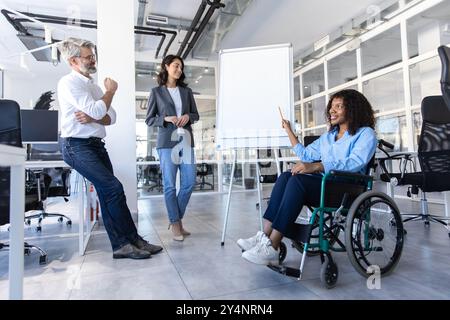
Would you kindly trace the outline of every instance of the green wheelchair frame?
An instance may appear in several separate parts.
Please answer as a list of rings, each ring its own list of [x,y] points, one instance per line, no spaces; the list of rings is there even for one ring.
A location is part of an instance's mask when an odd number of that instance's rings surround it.
[[[377,271],[384,276],[393,271],[400,259],[404,240],[404,233],[402,221],[399,209],[391,197],[382,192],[372,191],[373,181],[373,176],[341,171],[331,171],[323,176],[321,187],[320,205],[314,209],[310,208],[312,213],[308,224],[296,224],[285,237],[292,239],[292,246],[302,253],[300,268],[293,268],[282,265],[287,253],[286,245],[282,242],[280,247],[279,266],[269,265],[268,267],[282,274],[295,277],[301,279],[306,256],[320,255],[322,264],[320,272],[320,279],[327,288],[332,288],[336,285],[338,277],[338,268],[332,257],[330,252],[346,252],[352,265],[362,276],[367,277]],[[337,183],[334,187],[344,183],[348,186],[354,185],[353,190],[341,190],[343,196],[339,207],[327,206],[327,182],[337,179]],[[379,257],[373,255],[380,253],[385,256],[391,254],[384,246],[388,240],[394,241],[392,255],[384,263],[379,263]],[[386,219],[383,224],[379,225],[376,220],[380,218]],[[339,237],[342,231],[344,235],[344,242]],[[351,205],[346,204],[351,201]],[[313,235],[313,231],[317,232]]]

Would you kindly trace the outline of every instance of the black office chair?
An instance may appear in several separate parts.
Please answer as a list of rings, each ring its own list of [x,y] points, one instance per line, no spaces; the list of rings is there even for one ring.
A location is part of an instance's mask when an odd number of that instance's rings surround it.
[[[421,203],[421,213],[413,215],[403,220],[405,222],[409,221],[422,220],[426,226],[431,222],[435,222],[443,225],[448,228],[448,224],[444,220],[450,220],[450,218],[429,214],[426,196],[426,192],[433,192],[450,191],[450,103],[446,103],[445,96],[450,96],[450,87],[445,84],[449,77],[449,50],[445,47],[439,47],[438,51],[440,55],[443,69],[441,83],[442,84],[443,96],[433,96],[425,97],[422,101],[421,107],[422,119],[422,127],[418,145],[418,159],[422,171],[406,172],[406,166],[403,167],[400,173],[389,173],[384,162],[401,159],[405,163],[411,160],[411,155],[405,154],[390,156],[379,160],[383,172],[380,176],[382,181],[389,182],[393,185],[407,185],[409,186],[407,195],[418,194],[419,188],[422,192]],[[448,234],[450,238],[450,229]]]
[[[320,138],[320,135],[311,135],[309,136],[305,136],[304,139],[304,144],[305,148],[307,146],[319,138]]]
[[[438,49],[438,53],[441,60],[442,70],[440,83],[441,81],[441,88],[443,99],[445,100],[446,104],[450,111],[450,48],[445,46],[440,46]]]
[[[211,190],[214,190],[214,177],[213,168],[211,164],[205,163],[204,162],[197,165],[197,174],[200,178],[200,182],[197,183],[196,186],[199,186],[200,190],[204,190],[205,186],[209,186]],[[208,175],[212,175],[213,179],[213,183],[206,182],[206,178]]]
[[[21,134],[20,107],[15,101],[9,100],[4,100],[0,99],[0,114],[2,115],[0,118],[0,143],[18,147],[22,147]],[[0,168],[0,225],[9,224],[10,194],[10,168]],[[24,253],[28,255],[31,253],[31,248],[36,250],[40,253],[39,264],[47,264],[47,253],[37,246],[29,244],[25,241],[24,246]],[[38,200],[35,194],[28,192],[29,186],[26,182],[25,203],[25,208]],[[4,243],[0,243],[0,250],[5,249],[9,249],[9,244]]]
[[[69,202],[68,198],[71,193],[70,177],[72,169],[59,167],[53,168],[46,168],[38,170],[30,170],[32,173],[27,176],[36,181],[36,185],[40,185],[40,181],[44,179],[44,189],[40,188],[33,189],[37,194],[39,200],[34,205],[27,208],[27,211],[32,210],[37,210],[41,212],[31,215],[25,217],[26,224],[30,225],[32,219],[38,219],[38,224],[35,230],[39,232],[43,230],[41,224],[43,219],[49,217],[58,217],[58,222],[62,223],[65,218],[67,226],[71,226],[72,222],[70,218],[63,214],[59,213],[49,213],[45,211],[44,202],[48,197],[63,197],[64,201]],[[33,144],[28,152],[30,160],[45,160],[49,161],[54,160],[62,160],[61,143],[56,144]]]
[[[156,164],[148,164],[144,169],[144,185],[149,187],[147,187],[149,191],[153,191],[155,188],[160,194],[163,190],[162,178],[162,174],[160,168],[160,166]],[[154,156],[147,156],[144,161],[154,161],[156,160]]]

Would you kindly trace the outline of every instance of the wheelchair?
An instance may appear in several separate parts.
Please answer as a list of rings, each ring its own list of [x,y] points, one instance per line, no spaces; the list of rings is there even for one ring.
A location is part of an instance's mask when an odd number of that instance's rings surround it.
[[[321,260],[320,279],[326,288],[332,288],[336,286],[339,274],[338,267],[331,254],[333,252],[346,252],[351,263],[358,273],[367,278],[375,272],[385,276],[391,273],[399,262],[402,252],[404,240],[404,232],[402,220],[399,209],[393,199],[384,193],[372,190],[373,178],[371,174],[366,175],[341,171],[331,171],[322,178],[320,205],[314,208],[310,207],[311,216],[303,223],[295,223],[292,227],[284,236],[292,241],[292,247],[298,250],[302,255],[299,268],[288,267],[283,265],[287,252],[286,244],[281,241],[279,257],[279,265],[269,265],[268,267],[279,273],[301,279],[306,256],[320,256]],[[370,174],[376,167],[375,158],[368,165]],[[378,147],[382,148],[385,142],[379,139]]]

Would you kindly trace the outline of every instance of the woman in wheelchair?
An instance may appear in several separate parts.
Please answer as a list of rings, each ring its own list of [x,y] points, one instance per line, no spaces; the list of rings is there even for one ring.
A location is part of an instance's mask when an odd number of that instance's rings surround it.
[[[342,90],[332,95],[327,105],[325,116],[330,129],[307,147],[301,145],[291,129],[289,121],[283,120],[282,125],[288,134],[294,151],[300,160],[291,170],[280,175],[272,191],[268,207],[264,215],[264,232],[258,231],[256,235],[247,239],[240,239],[236,242],[243,251],[242,258],[257,264],[267,265],[279,263],[279,253],[281,241],[284,235],[289,237],[290,231],[304,205],[317,206],[320,202],[322,175],[332,170],[346,171],[365,174],[367,165],[375,153],[377,141],[374,129],[375,121],[372,106],[362,94],[355,90]]]

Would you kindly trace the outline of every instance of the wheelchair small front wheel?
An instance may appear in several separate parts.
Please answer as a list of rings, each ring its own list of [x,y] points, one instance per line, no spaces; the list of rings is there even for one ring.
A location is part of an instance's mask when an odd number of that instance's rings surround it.
[[[345,244],[348,256],[351,263],[358,272],[365,277],[369,277],[371,274],[369,270],[379,269],[381,275],[387,275],[394,270],[400,259],[403,247],[404,239],[404,232],[402,220],[399,209],[391,197],[383,193],[371,190],[364,193],[357,197],[350,208],[347,216],[345,234]]]
[[[337,283],[338,277],[338,268],[336,263],[326,255],[324,257],[324,261],[321,266],[320,273],[320,279],[327,289],[330,289],[335,287]]]

